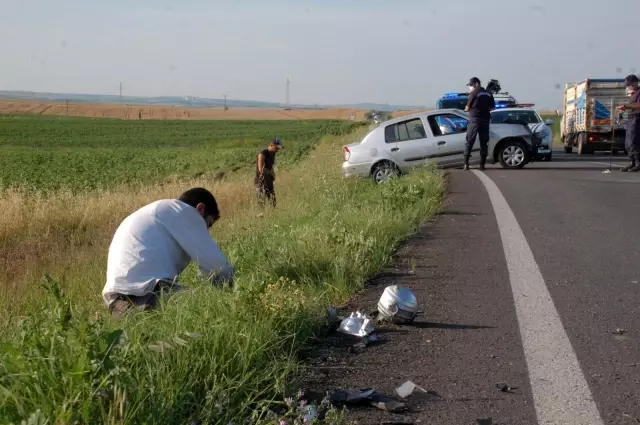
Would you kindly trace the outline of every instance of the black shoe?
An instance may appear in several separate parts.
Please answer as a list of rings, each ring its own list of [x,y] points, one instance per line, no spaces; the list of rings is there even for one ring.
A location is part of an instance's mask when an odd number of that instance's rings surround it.
[[[636,172],[640,171],[640,164],[637,165],[629,169],[629,172]]]
[[[636,165],[635,161],[632,160],[630,164],[620,170],[622,172],[628,172],[632,170],[632,169],[636,167]]]
[[[469,170],[470,168],[469,169],[469,164],[465,164],[463,168],[465,170]]]
[[[480,170],[485,170],[485,166],[484,164],[480,164],[479,169]]]

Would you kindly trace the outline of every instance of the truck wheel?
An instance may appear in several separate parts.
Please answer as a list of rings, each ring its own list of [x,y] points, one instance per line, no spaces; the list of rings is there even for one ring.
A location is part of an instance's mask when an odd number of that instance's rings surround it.
[[[512,169],[521,169],[530,161],[530,154],[525,143],[516,139],[506,141],[499,147],[498,158],[500,163],[503,168]]]
[[[587,135],[584,133],[580,133],[578,136],[578,153],[579,155],[586,154],[594,154],[595,152],[593,149],[587,146]]]
[[[564,148],[564,152],[568,154],[572,153],[573,149],[571,146],[565,146]]]

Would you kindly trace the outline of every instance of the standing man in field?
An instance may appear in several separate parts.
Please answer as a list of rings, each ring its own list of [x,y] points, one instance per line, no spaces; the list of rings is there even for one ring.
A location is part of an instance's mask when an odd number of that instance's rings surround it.
[[[466,134],[466,143],[464,153],[464,169],[469,171],[469,159],[477,136],[479,138],[480,146],[480,155],[481,159],[480,170],[484,170],[488,151],[488,144],[490,136],[490,122],[491,116],[490,112],[495,108],[495,101],[492,94],[483,88],[480,81],[476,76],[469,80],[468,86],[470,93],[464,111],[469,112],[470,118]]]
[[[103,299],[114,316],[119,316],[131,309],[148,310],[157,308],[159,304],[159,297],[168,293],[185,289],[174,282],[192,260],[197,263],[201,272],[206,275],[211,283],[221,284],[226,281],[232,284],[234,268],[227,260],[209,234],[209,229],[221,217],[215,197],[205,188],[193,188],[185,192],[177,199],[166,199],[153,202],[141,208],[125,218],[116,231],[108,251],[107,278],[102,293]]]
[[[621,169],[624,172],[636,172],[640,171],[640,99],[639,80],[636,75],[630,74],[625,79],[625,85],[627,89],[627,95],[631,97],[629,104],[621,105],[617,108],[623,111],[629,111],[626,132],[625,147],[631,162],[628,166]]]
[[[280,148],[284,148],[281,142],[280,138],[275,138],[270,143],[267,148],[263,149],[257,156],[256,169],[256,174],[254,180],[259,204],[262,208],[267,198],[271,203],[272,207],[276,207],[276,198],[274,186],[275,178],[275,172],[273,168],[275,161],[275,157]]]

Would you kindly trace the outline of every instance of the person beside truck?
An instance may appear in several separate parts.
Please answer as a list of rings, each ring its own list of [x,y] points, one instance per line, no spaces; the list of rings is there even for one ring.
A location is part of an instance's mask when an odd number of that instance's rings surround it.
[[[624,104],[617,107],[622,111],[629,111],[626,130],[625,145],[630,160],[630,164],[620,170],[623,172],[636,172],[640,171],[640,99],[639,80],[636,75],[631,74],[626,77],[624,84],[626,88],[627,94],[631,98],[629,104]]]

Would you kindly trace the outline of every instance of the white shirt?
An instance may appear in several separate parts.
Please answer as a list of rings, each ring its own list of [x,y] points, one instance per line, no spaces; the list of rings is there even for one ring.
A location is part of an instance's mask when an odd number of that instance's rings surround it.
[[[212,281],[230,280],[234,272],[234,268],[227,260],[209,234],[205,221],[195,208],[178,200],[168,199],[153,202],[134,212],[123,221],[116,231],[108,252],[107,278],[102,293],[104,301],[109,305],[118,294],[141,296],[152,292],[159,279],[174,280],[189,264],[192,260],[197,263],[201,272],[207,276],[213,274]]]

